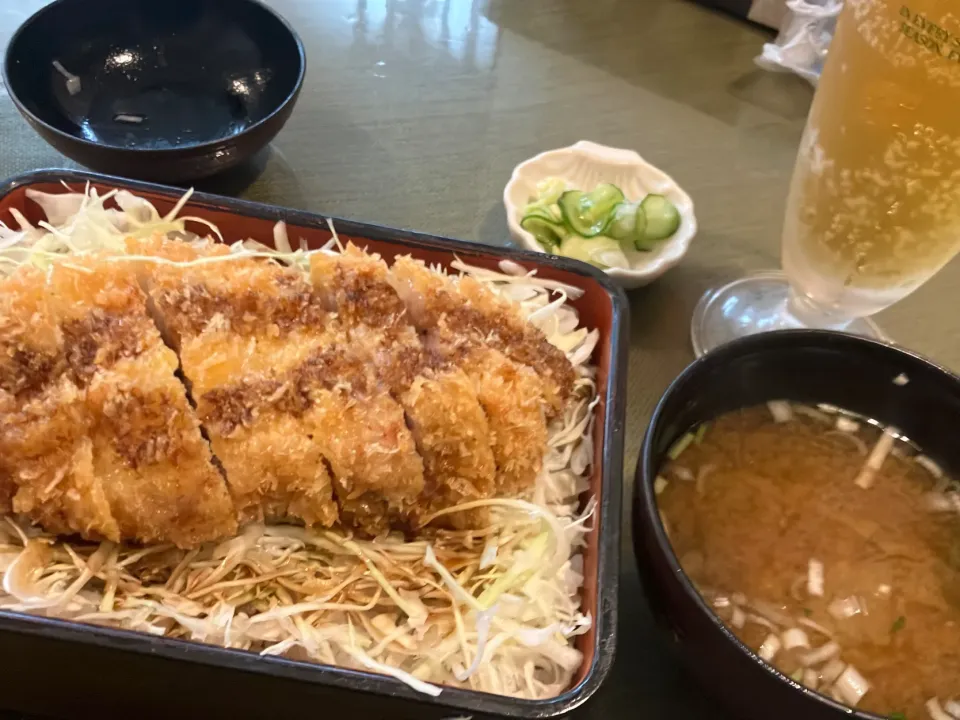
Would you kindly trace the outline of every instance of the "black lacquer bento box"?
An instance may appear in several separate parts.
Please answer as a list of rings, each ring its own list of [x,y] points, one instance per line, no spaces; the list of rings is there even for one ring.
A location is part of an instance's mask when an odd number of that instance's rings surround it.
[[[511,259],[542,276],[584,289],[584,295],[573,302],[585,326],[599,329],[601,337],[594,354],[600,398],[594,432],[595,458],[590,486],[600,508],[584,552],[584,609],[594,619],[590,632],[577,638],[585,662],[570,688],[555,699],[518,700],[492,694],[449,688],[434,699],[386,676],[142,634],[0,611],[0,709],[64,717],[87,716],[129,718],[272,718],[308,716],[366,718],[557,717],[580,705],[595,692],[612,666],[616,636],[627,353],[628,306],[624,294],[603,273],[583,263],[530,252],[491,247],[424,234],[333,218],[339,237],[357,242],[389,259],[405,253],[428,262],[449,265],[455,255],[469,263],[495,269],[501,259]],[[215,223],[229,239],[251,238],[272,245],[274,223],[285,220],[293,238],[304,238],[313,249],[330,239],[325,216],[196,192],[183,212]],[[15,177],[0,187],[0,220],[13,224],[12,208],[34,221],[43,219],[39,208],[25,196],[27,187],[48,192],[62,191],[62,181],[79,191],[87,181],[101,191],[122,187],[150,199],[163,214],[183,195],[181,190],[78,171],[44,170]]]

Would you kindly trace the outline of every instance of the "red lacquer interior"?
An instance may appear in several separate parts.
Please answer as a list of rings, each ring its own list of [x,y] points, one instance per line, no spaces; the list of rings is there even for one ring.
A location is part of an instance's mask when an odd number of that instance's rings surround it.
[[[598,367],[598,387],[601,393],[594,430],[594,462],[590,489],[600,503],[604,442],[606,394],[612,358],[613,303],[604,288],[592,278],[554,267],[536,265],[538,276],[563,282],[584,289],[584,295],[572,303],[578,309],[583,326],[600,330],[601,338],[592,360]],[[200,217],[217,225],[227,242],[249,238],[272,246],[275,220],[243,215],[232,209],[211,204],[190,202],[180,214]],[[337,233],[343,242],[349,240],[380,254],[389,262],[396,256],[409,254],[428,263],[448,266],[453,259],[452,252],[411,246],[404,243],[381,241]],[[595,518],[584,554],[584,584],[583,607],[595,619],[598,614],[597,594],[600,529],[604,521],[616,523],[618,518]],[[0,200],[0,220],[16,228],[10,209],[20,210],[32,223],[44,218],[38,206],[26,197],[26,188],[53,193],[65,192],[64,186],[56,183],[39,183],[28,186],[22,184]],[[294,248],[302,237],[311,249],[319,248],[331,238],[329,229],[288,222],[288,234]],[[584,655],[584,661],[574,681],[574,687],[585,678],[594,663],[595,625],[588,632],[578,638],[577,646]],[[502,257],[492,247],[490,252],[457,252],[460,258],[472,264],[496,270]],[[177,199],[162,195],[134,191],[152,202],[162,215],[173,207]],[[208,231],[198,223],[192,230],[202,234]],[[97,185],[98,192],[112,190],[111,186]]]

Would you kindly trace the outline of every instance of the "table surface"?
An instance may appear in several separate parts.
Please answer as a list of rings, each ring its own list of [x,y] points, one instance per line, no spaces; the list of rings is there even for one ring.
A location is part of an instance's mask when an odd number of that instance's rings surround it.
[[[701,230],[684,262],[653,285],[630,293],[632,321],[624,494],[629,499],[640,441],[654,404],[670,382],[692,358],[688,322],[697,299],[709,287],[751,271],[779,266],[779,236],[789,178],[812,91],[801,79],[758,71],[752,60],[770,34],[734,19],[679,0],[272,0],[304,39],[309,65],[305,86],[292,119],[270,148],[249,167],[201,185],[201,189],[340,216],[493,244],[510,243],[501,194],[514,165],[534,154],[583,139],[636,150],[675,177],[693,198]],[[718,718],[717,712],[666,655],[650,619],[634,568],[627,501],[624,505],[619,639],[615,668],[595,698],[572,715],[577,718],[631,718],[641,702],[645,718]],[[894,339],[951,367],[960,368],[960,317],[951,302],[960,298],[960,264],[954,264],[878,320]],[[0,177],[44,167],[74,166],[31,132],[0,89]],[[11,0],[0,7],[0,45],[43,0]]]

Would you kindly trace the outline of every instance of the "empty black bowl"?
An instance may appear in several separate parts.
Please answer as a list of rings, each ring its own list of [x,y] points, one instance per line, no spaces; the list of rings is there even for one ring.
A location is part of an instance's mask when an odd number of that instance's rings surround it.
[[[253,0],[57,0],[30,17],[10,40],[3,67],[4,81],[14,102],[31,125],[59,151],[82,164],[107,173],[168,182],[193,180],[233,167],[268,144],[288,119],[300,91],[305,71],[305,54],[298,36],[279,15]]]
[[[635,551],[646,595],[674,648],[699,681],[738,717],[753,720],[837,720],[854,718],[880,720],[878,715],[853,711],[805,688],[762,662],[727,629],[701,598],[681,568],[660,520],[653,485],[670,445],[690,429],[725,412],[775,399],[830,403],[899,428],[955,477],[960,465],[960,445],[956,440],[956,428],[960,426],[960,378],[912,353],[878,342],[829,331],[798,330],[773,332],[745,338],[715,349],[692,364],[674,381],[660,401],[647,430],[637,471],[633,505]],[[908,383],[900,386],[892,380],[905,373]]]

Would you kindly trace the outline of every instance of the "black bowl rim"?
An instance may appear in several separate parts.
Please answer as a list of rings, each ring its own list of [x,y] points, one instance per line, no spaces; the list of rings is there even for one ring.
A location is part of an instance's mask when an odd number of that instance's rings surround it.
[[[770,675],[807,697],[836,711],[838,718],[844,716],[853,720],[888,720],[886,716],[850,707],[797,683],[761,658],[735,635],[704,600],[682,568],[660,518],[653,485],[657,472],[654,436],[671,396],[693,375],[701,372],[704,366],[718,365],[749,350],[763,350],[781,347],[818,345],[857,346],[900,356],[907,361],[925,366],[943,375],[947,381],[960,384],[960,377],[945,367],[916,352],[890,342],[837,331],[816,329],[790,329],[772,331],[736,339],[694,360],[672,381],[656,405],[645,434],[635,474],[632,516],[635,524],[643,521],[651,528],[659,552],[665,559],[673,575],[678,578],[684,592],[734,646]]]
[[[629,304],[624,290],[605,273],[584,262],[514,247],[499,247],[312,212],[203,192],[194,192],[188,204],[259,218],[324,229],[331,220],[340,232],[411,247],[447,251],[451,256],[494,255],[534,265],[554,267],[594,280],[609,297],[612,315],[609,341],[610,362],[605,404],[600,516],[604,519],[598,540],[596,629],[592,662],[582,680],[555,697],[538,700],[522,699],[466,689],[445,687],[438,698],[423,695],[394,678],[372,672],[257,655],[186,640],[152,637],[141,632],[83,625],[73,622],[0,610],[0,637],[5,631],[69,641],[109,650],[120,649],[182,661],[186,660],[238,671],[252,671],[274,678],[311,682],[338,690],[363,692],[413,701],[445,710],[519,718],[551,718],[566,715],[592,697],[612,670],[617,644],[619,569],[622,527],[623,475],[628,352]],[[41,169],[19,174],[0,182],[0,199],[20,187],[41,183],[99,183],[138,192],[156,193],[175,201],[184,195],[183,188],[118,177],[91,171],[67,169]]]
[[[22,115],[35,125],[65,141],[99,151],[126,154],[130,153],[145,157],[162,158],[171,158],[183,155],[192,156],[230,144],[234,140],[248,135],[267,124],[296,99],[304,83],[307,62],[305,48],[299,35],[282,15],[261,0],[232,0],[232,2],[243,2],[259,8],[275,18],[290,36],[297,50],[299,65],[297,78],[291,91],[270,113],[237,134],[186,146],[170,148],[148,148],[126,147],[91,141],[63,131],[50,124],[28,109],[11,83],[9,78],[14,48],[21,35],[43,15],[55,12],[62,6],[79,0],[55,0],[34,13],[22,23],[11,37],[5,51],[0,76],[12,100]]]

